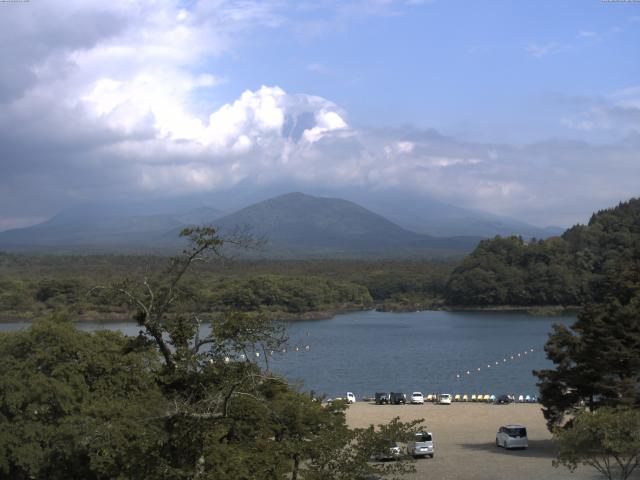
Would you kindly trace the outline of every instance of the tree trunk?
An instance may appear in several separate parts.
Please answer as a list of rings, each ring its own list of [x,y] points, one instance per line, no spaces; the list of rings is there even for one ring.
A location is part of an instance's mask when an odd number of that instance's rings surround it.
[[[298,478],[299,464],[300,462],[298,453],[293,456],[294,464],[292,474],[292,480],[297,480]]]

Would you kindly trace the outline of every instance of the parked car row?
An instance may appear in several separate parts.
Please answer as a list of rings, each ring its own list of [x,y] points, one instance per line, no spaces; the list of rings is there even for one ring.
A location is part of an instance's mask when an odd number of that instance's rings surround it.
[[[456,394],[454,395],[442,393],[438,394],[429,394],[425,395],[420,392],[412,392],[410,399],[410,403],[417,404],[422,404],[426,402],[430,402],[442,404],[448,404],[452,402],[473,402],[496,403],[502,404],[507,403],[537,403],[539,399],[535,396],[525,395],[513,396],[515,395],[501,395],[497,396],[492,394],[474,394],[470,395],[464,394]]]
[[[519,395],[519,396],[503,394],[498,396],[486,394],[484,395],[480,394],[464,395],[458,394],[454,395],[446,393],[430,394],[425,395],[421,392],[417,391],[412,393],[408,399],[406,394],[401,392],[375,392],[374,402],[379,405],[387,404],[394,405],[405,404],[409,403],[414,404],[423,404],[426,402],[447,405],[453,402],[476,402],[500,404],[519,403],[537,403],[539,399],[535,396],[525,395]],[[356,403],[356,398],[353,392],[347,392],[345,398],[339,397],[333,400],[345,400],[348,404]]]
[[[375,403],[379,405],[386,404],[404,404],[408,403],[406,394],[399,392],[393,392],[389,393],[385,392],[376,392],[375,397]],[[453,397],[451,394],[442,393],[444,394],[428,395],[426,401],[442,404],[451,404]],[[425,404],[425,396],[420,392],[413,392],[410,397],[409,403],[414,404]]]

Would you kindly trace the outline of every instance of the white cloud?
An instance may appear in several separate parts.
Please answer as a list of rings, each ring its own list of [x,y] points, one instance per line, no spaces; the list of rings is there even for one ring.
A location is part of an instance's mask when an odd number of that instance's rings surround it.
[[[598,37],[598,34],[596,32],[592,31],[584,30],[580,30],[577,35],[580,38],[594,38]]]
[[[616,105],[625,108],[640,109],[640,84],[635,86],[631,86],[612,93],[609,97]]]
[[[415,144],[413,142],[405,141],[401,141],[397,143],[397,148],[398,152],[407,154],[411,154],[415,148]]]
[[[336,73],[331,68],[323,64],[319,63],[314,63],[307,65],[307,70],[311,72],[317,73],[322,75],[331,76],[332,76]]]
[[[600,98],[586,99],[580,100],[581,108],[570,117],[562,118],[562,124],[571,129],[592,132],[610,132],[620,138],[632,134],[640,133],[640,86],[629,86]]]
[[[288,92],[274,84],[246,91],[233,100],[212,105],[211,95],[198,96],[198,92],[214,93],[223,80],[207,61],[232,50],[236,37],[257,26],[272,28],[285,22],[270,2],[230,2],[196,3],[186,10],[182,1],[121,3],[64,2],[61,7],[70,21],[51,27],[50,13],[38,11],[38,18],[24,17],[9,25],[7,18],[0,18],[0,40],[10,32],[20,41],[41,33],[47,48],[0,54],[5,65],[12,65],[19,81],[0,84],[0,150],[3,174],[0,180],[0,227],[50,213],[66,202],[150,193],[159,195],[220,190],[245,182],[249,185],[285,182],[298,185],[337,185],[378,189],[394,187],[432,194],[451,202],[501,213],[530,215],[563,203],[568,192],[583,206],[595,193],[614,200],[638,189],[632,180],[640,177],[637,149],[614,145],[606,148],[579,144],[540,144],[521,147],[463,142],[434,133],[410,129],[373,131],[351,125],[346,112],[332,101],[307,93]],[[617,128],[637,125],[639,87],[629,87],[565,120],[573,128]],[[359,2],[372,12],[391,12],[403,2]],[[529,54],[540,57],[562,51],[561,45],[530,45]],[[12,212],[16,205],[26,208],[31,201],[30,211]],[[320,63],[308,68],[320,72]]]
[[[565,51],[567,48],[555,42],[549,42],[551,43],[541,44],[532,43],[527,46],[525,50],[530,56],[537,58],[542,58],[546,56],[553,55]]]

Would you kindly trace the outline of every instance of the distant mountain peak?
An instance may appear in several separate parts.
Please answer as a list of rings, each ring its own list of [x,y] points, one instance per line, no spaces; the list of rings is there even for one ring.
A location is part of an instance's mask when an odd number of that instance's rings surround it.
[[[378,214],[348,200],[326,197],[318,197],[298,192],[292,192],[253,204],[217,220],[215,225],[223,232],[249,227],[250,231],[257,236],[267,236],[270,250],[284,255],[299,256],[337,253],[344,254],[370,254],[374,252],[384,256],[421,255],[440,253],[450,253],[468,251],[474,247],[479,238],[464,237],[440,239],[406,230]]]

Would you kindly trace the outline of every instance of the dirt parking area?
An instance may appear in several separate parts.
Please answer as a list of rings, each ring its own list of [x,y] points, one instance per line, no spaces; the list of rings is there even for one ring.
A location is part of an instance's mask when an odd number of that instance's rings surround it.
[[[424,418],[427,429],[433,433],[436,457],[416,460],[417,473],[405,478],[414,479],[452,480],[465,479],[473,480],[578,479],[602,479],[591,469],[581,468],[572,474],[564,467],[553,468],[554,448],[539,405],[535,404],[521,404],[499,405],[468,403],[455,403],[451,405],[378,405],[362,402],[350,406],[347,412],[347,423],[352,427],[365,427],[371,424],[385,423],[397,416],[403,421]],[[521,424],[527,427],[530,448],[524,450],[505,450],[495,446],[495,434],[500,425]]]

